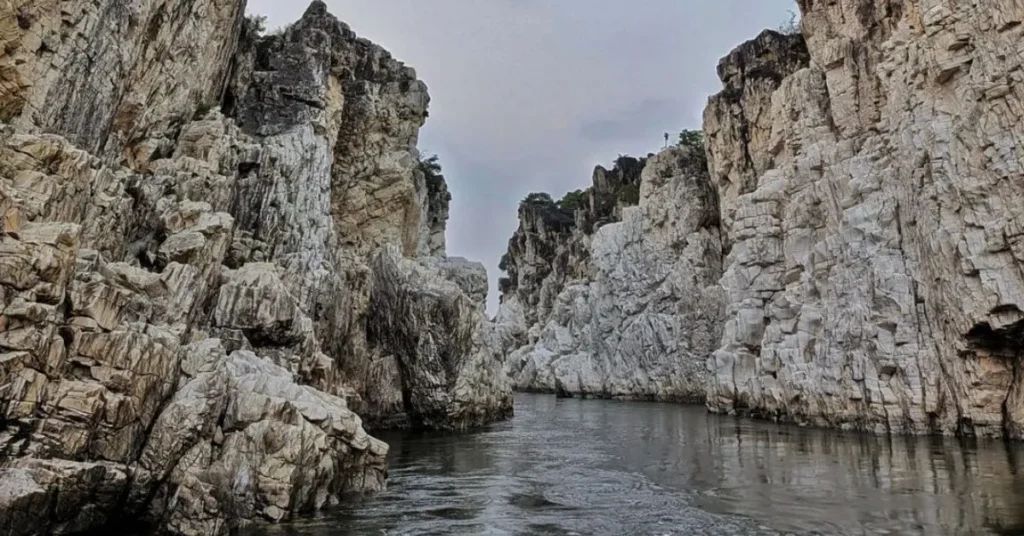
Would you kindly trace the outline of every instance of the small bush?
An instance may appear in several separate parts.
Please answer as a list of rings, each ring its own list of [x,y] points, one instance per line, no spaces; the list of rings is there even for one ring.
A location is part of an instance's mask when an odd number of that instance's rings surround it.
[[[558,202],[558,207],[569,210],[577,210],[583,208],[587,202],[587,194],[582,190],[577,189],[577,190],[569,192]]]
[[[679,145],[692,148],[697,150],[703,152],[705,148],[705,141],[703,132],[698,130],[694,131],[688,130],[684,130],[680,133],[679,140]]]
[[[535,192],[527,195],[524,199],[521,204],[530,205],[553,205],[555,202],[548,193],[539,193]]]
[[[639,204],[640,196],[640,183],[632,183],[626,185],[621,188],[618,195],[619,197],[619,201],[622,205],[629,206],[635,206]]]
[[[439,157],[436,155],[427,156],[426,153],[421,153],[418,158],[418,167],[425,175],[432,176],[441,175],[443,168],[439,161]]]

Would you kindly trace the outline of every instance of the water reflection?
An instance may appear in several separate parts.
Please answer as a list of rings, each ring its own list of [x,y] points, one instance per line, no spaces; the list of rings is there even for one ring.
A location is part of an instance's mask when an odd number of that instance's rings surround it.
[[[798,428],[709,415],[702,408],[671,405],[565,400],[525,394],[517,398],[516,419],[475,434],[386,436],[392,446],[390,491],[375,499],[348,505],[319,519],[263,531],[276,534],[499,534],[522,535],[658,534],[1024,534],[1024,477],[1019,474],[1024,447],[996,442],[962,443],[956,440],[932,438],[893,439]]]

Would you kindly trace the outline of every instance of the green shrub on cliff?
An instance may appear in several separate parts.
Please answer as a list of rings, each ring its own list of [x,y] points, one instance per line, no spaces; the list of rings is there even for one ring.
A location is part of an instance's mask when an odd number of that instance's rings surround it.
[[[245,17],[245,31],[247,35],[258,37],[262,36],[266,30],[267,17],[263,15],[251,15]]]
[[[679,145],[696,149],[702,152],[705,150],[705,144],[704,133],[699,130],[684,130],[680,133],[679,140]]]
[[[628,206],[635,206],[639,204],[640,194],[640,182],[625,184],[618,192],[618,198],[621,205]]]
[[[521,204],[530,205],[551,205],[555,203],[549,194],[540,192],[535,192],[527,195],[524,199]]]
[[[429,178],[439,176],[442,174],[442,167],[439,161],[439,157],[435,155],[426,156],[426,153],[421,153],[418,159],[417,167],[421,171]]]
[[[799,16],[795,10],[788,10],[790,18],[780,24],[778,28],[778,32],[784,35],[795,35],[801,33],[801,30],[799,20]]]
[[[697,130],[693,131],[689,130],[683,130],[680,134],[679,145],[683,147],[688,147],[694,150],[695,154],[700,161],[706,164],[707,157],[706,152],[706,144],[703,131]]]
[[[585,191],[577,189],[577,190],[569,192],[558,202],[558,207],[569,210],[577,210],[584,207],[586,205],[588,196]]]

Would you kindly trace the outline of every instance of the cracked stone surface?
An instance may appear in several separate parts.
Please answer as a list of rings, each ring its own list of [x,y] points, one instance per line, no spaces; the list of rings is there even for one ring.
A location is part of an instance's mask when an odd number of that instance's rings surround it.
[[[704,363],[719,341],[723,299],[717,283],[723,267],[717,193],[708,176],[703,155],[694,149],[675,147],[636,163],[635,171],[622,173],[628,162],[612,171],[596,170],[590,206],[576,211],[577,224],[550,240],[546,232],[552,220],[551,209],[521,208],[522,229],[512,241],[508,258],[517,281],[515,290],[506,294],[498,324],[525,331],[525,344],[510,352],[506,368],[519,390],[553,392],[563,395],[696,402],[703,402],[709,377]],[[590,211],[601,213],[601,192],[609,190],[609,175],[626,177],[625,183],[639,188],[638,205],[618,207],[600,226],[587,227]],[[531,316],[523,317],[523,304],[533,304]],[[587,260],[570,268],[561,265],[581,258]],[[576,277],[563,277],[576,269]],[[553,293],[553,304],[545,303]],[[537,275],[541,275],[538,293]]]
[[[722,283],[727,295],[727,321],[721,346],[710,361],[715,376],[707,404],[713,409],[811,424],[873,431],[1021,437],[1022,405],[1019,365],[1024,294],[1019,241],[1021,157],[1020,86],[1022,58],[1019,49],[1024,11],[1017,3],[889,0],[871,3],[843,1],[829,3],[801,1],[803,38],[766,34],[734,51],[719,67],[726,90],[712,99],[704,117],[712,175],[720,188],[730,250]]]
[[[1022,58],[1017,44],[1024,30],[1024,9],[1016,3],[991,1],[889,0],[878,2],[801,0],[801,36],[768,31],[730,53],[718,67],[724,90],[710,99],[704,117],[708,171],[717,194],[721,228],[720,325],[690,318],[668,337],[670,344],[706,355],[706,371],[688,370],[688,381],[705,384],[709,409],[806,424],[885,433],[930,433],[1021,438],[1024,419],[1020,360],[1024,327],[1024,280],[1020,242],[1021,153],[1020,89]],[[619,395],[633,390],[620,387],[664,368],[657,360],[636,360],[617,370],[606,365],[620,360],[624,350],[616,341],[631,338],[633,326],[652,326],[643,347],[656,347],[663,339],[650,320],[636,287],[658,297],[658,276],[686,262],[714,273],[708,250],[686,251],[684,259],[660,258],[645,238],[631,239],[635,209],[613,213],[595,233],[580,224],[590,210],[565,211],[550,202],[521,206],[521,227],[510,243],[500,325],[514,338],[506,367],[520,389],[539,389],[571,394]],[[602,291],[616,298],[614,307],[594,299],[614,278],[617,258],[629,261],[619,270],[638,270]],[[665,293],[666,302],[686,309],[699,292]],[[709,347],[686,340],[690,333],[721,333],[720,342]],[[700,197],[675,200],[670,210],[687,213],[704,205]],[[694,309],[712,318],[716,300],[703,297]],[[618,326],[601,332],[602,318],[622,319]],[[679,367],[696,357],[682,353],[669,363]]]
[[[479,264],[443,256],[449,197],[443,178],[419,172],[416,142],[430,99],[414,72],[331,16],[322,2],[314,2],[302,18],[279,35],[259,37],[244,16],[244,0],[53,2],[0,3],[0,486],[0,521],[10,534],[71,533],[97,529],[111,522],[138,519],[174,534],[223,534],[254,522],[281,521],[337,504],[343,497],[384,489],[387,445],[368,435],[365,423],[459,429],[506,417],[511,411],[511,385],[501,370],[501,336],[483,317],[487,274]],[[440,311],[445,321],[434,332],[417,329]]]

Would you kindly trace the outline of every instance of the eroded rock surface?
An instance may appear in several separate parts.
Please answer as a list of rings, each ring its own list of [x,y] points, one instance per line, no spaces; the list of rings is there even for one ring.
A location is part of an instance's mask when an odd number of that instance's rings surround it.
[[[1020,96],[1022,60],[1018,44],[1024,30],[1024,9],[1013,2],[920,0],[806,2],[801,0],[802,36],[768,31],[729,54],[718,66],[725,90],[710,99],[704,121],[709,173],[719,198],[723,324],[707,329],[714,299],[692,300],[697,291],[663,292],[662,274],[699,267],[696,288],[714,268],[712,245],[683,252],[684,259],[657,256],[657,233],[634,231],[659,220],[643,212],[672,194],[663,194],[590,236],[560,211],[544,218],[521,209],[522,227],[512,241],[501,322],[527,344],[511,352],[509,368],[519,387],[578,393],[621,393],[627,389],[609,389],[608,377],[636,378],[664,370],[660,362],[638,360],[610,375],[607,356],[623,356],[622,340],[645,340],[644,348],[708,350],[688,339],[688,333],[722,333],[721,342],[708,358],[707,403],[713,411],[742,413],[800,423],[870,431],[1021,437],[1024,417],[1020,367],[1024,321],[1020,199],[1022,195]],[[685,329],[654,328],[649,316],[671,305],[699,311],[709,319],[684,317]],[[703,197],[668,200],[677,213],[701,212]],[[636,289],[646,287],[656,306],[644,308]],[[639,326],[648,326],[647,335],[634,337]]]
[[[711,361],[716,377],[707,402],[716,411],[735,411],[799,422],[885,432],[950,433],[1020,437],[1023,412],[1019,367],[1024,300],[1020,238],[1021,199],[1020,43],[1024,10],[1016,3],[888,0],[883,2],[801,2],[807,55],[796,38],[767,35],[743,46],[721,64],[726,90],[711,101],[705,117],[713,178],[719,183],[731,249],[722,283],[728,295],[728,318],[722,345]]]
[[[536,268],[544,234],[529,231],[547,223],[546,219],[525,219],[510,249],[512,273],[544,274],[537,298],[530,293],[537,283],[525,278],[513,293],[506,294],[498,324],[508,326],[527,325],[526,344],[510,353],[508,369],[518,388],[570,395],[703,402],[708,379],[705,362],[720,337],[722,297],[718,287],[722,258],[717,194],[707,175],[704,155],[691,148],[675,147],[637,163],[636,176],[625,184],[638,188],[638,206],[620,205],[605,221],[593,225],[591,236],[586,228],[592,208],[575,212],[578,224],[552,247],[555,261]],[[588,270],[572,272],[561,267],[561,258],[585,258]],[[608,181],[608,171],[597,170],[594,191],[600,191]],[[516,319],[524,303],[534,314]],[[524,206],[520,215],[531,216],[531,207]],[[552,289],[558,290],[552,304],[547,304]],[[593,194],[591,208],[600,199]]]
[[[487,273],[471,262],[443,257],[449,196],[444,179],[418,170],[416,140],[430,99],[414,72],[328,14],[321,1],[279,36],[259,37],[244,17],[244,0],[102,2],[9,2],[0,6],[0,300],[0,521],[10,534],[76,533],[135,518],[176,534],[219,534],[256,521],[279,521],[334,504],[347,495],[383,489],[387,446],[368,435],[358,412],[374,423],[460,429],[505,417],[511,410],[510,383],[501,371],[500,338],[482,316]]]

